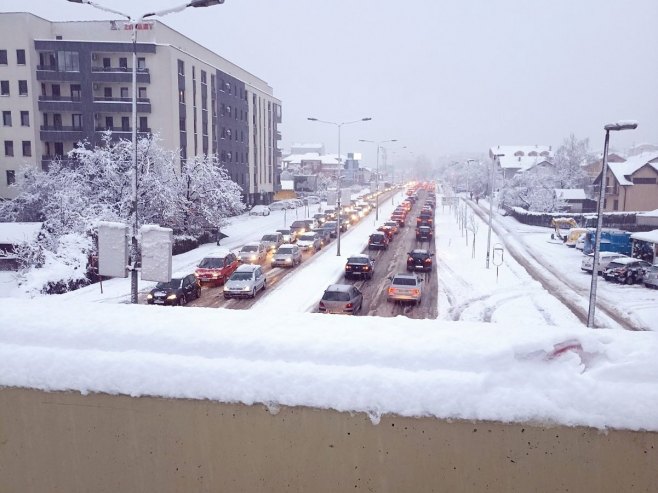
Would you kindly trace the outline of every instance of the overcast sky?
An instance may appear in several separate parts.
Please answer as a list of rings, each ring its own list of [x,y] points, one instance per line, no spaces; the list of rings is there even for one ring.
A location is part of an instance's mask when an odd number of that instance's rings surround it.
[[[589,137],[592,150],[602,149],[604,123],[621,119],[639,120],[639,129],[613,135],[611,145],[622,149],[635,143],[658,142],[658,0],[651,0],[359,0],[226,0],[225,4],[202,9],[188,9],[160,20],[268,82],[283,105],[283,146],[296,142],[325,142],[328,152],[337,152],[337,128],[305,120],[309,116],[336,122],[372,117],[373,121],[342,127],[342,152],[362,151],[365,157],[373,157],[375,145],[358,143],[358,139],[382,140],[399,139],[397,146],[434,159],[442,155],[463,152],[483,152],[495,144],[545,144],[558,146],[566,136]],[[87,20],[113,18],[91,6],[75,4],[62,0],[1,0],[3,11],[29,11],[50,20]],[[147,12],[177,5],[179,0],[97,0],[101,4],[137,17]]]

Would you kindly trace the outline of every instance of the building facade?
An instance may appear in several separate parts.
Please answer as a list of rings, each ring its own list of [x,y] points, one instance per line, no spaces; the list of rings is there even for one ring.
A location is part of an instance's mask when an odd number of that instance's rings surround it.
[[[135,89],[137,98],[138,135],[157,134],[165,148],[179,151],[179,166],[192,156],[215,154],[235,182],[242,187],[245,201],[250,204],[270,201],[278,179],[281,103],[266,82],[158,21],[143,22],[136,25],[137,88],[132,87],[133,57],[132,24],[122,21],[52,22],[28,13],[0,13],[0,111],[2,115],[2,146],[0,150],[0,198],[10,198],[14,192],[10,187],[23,163],[47,170],[52,159],[66,159],[68,153],[80,140],[97,144],[105,131],[111,130],[113,138],[132,139],[132,96]]]

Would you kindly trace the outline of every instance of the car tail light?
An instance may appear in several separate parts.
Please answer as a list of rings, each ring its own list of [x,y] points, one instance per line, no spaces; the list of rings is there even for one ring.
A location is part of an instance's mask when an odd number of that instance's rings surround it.
[[[427,258],[426,260],[425,258],[425,263],[431,263],[431,258]]]
[[[413,289],[412,288],[411,293],[413,296],[417,296],[420,295],[420,290],[418,289]]]
[[[321,300],[319,304],[319,309],[320,311],[324,311],[326,308],[323,302]]]
[[[347,270],[351,270],[352,268],[352,266],[348,265],[346,265],[345,269]]]
[[[352,309],[353,307],[353,303],[348,303],[345,305],[345,309]]]
[[[414,262],[414,258],[412,257],[408,257],[407,262]]]
[[[390,287],[388,289],[388,294],[391,295],[395,294],[396,292],[396,288]]]
[[[369,267],[368,266],[364,266],[363,269],[364,271],[368,271],[369,269]]]

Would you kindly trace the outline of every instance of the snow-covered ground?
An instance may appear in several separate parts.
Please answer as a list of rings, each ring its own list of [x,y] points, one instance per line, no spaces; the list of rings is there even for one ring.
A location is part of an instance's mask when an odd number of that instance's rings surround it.
[[[342,238],[342,257],[337,257],[335,241],[246,311],[209,308],[115,305],[128,298],[129,280],[123,279],[105,282],[102,296],[97,285],[64,295],[29,299],[4,296],[0,301],[0,385],[43,389],[209,399],[250,404],[261,401],[276,409],[276,405],[302,405],[368,413],[375,423],[383,413],[447,418],[534,422],[658,431],[658,358],[658,331],[589,330],[535,281],[506,253],[498,270],[485,268],[486,227],[481,222],[477,234],[475,257],[459,229],[453,213],[437,207],[437,272],[440,277],[439,320],[412,320],[405,317],[343,317],[304,313],[316,304],[324,287],[341,276],[346,255],[361,250],[375,225],[372,214]],[[283,225],[283,212],[266,217],[239,217],[224,232],[230,236],[221,242],[223,247],[235,248]],[[174,258],[175,270],[189,272],[214,244]],[[563,245],[543,246],[563,259],[574,253]],[[387,217],[393,203],[382,203],[381,218]]]

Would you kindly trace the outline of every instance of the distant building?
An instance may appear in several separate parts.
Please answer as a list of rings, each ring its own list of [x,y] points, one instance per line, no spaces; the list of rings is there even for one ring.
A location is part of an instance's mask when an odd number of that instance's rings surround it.
[[[609,162],[605,186],[605,198],[603,206],[603,211],[649,211],[658,209],[658,151],[629,157],[625,162]],[[595,186],[601,183],[601,172],[594,181]]]
[[[503,175],[503,179],[507,179],[513,177],[516,173],[526,171],[537,166],[551,163],[554,157],[552,146],[535,145],[527,146],[522,145],[516,146],[504,145],[500,145],[489,149],[489,156],[492,160],[497,155],[504,154],[496,159],[496,162]]]
[[[277,125],[281,122],[281,101],[274,97],[272,89],[266,82],[157,20],[150,20],[137,24],[137,88],[132,87],[132,24],[122,21],[52,22],[29,13],[0,13],[0,78],[2,106],[2,142],[0,146],[0,198],[9,198],[15,192],[8,186],[15,181],[18,168],[25,163],[46,170],[53,159],[64,159],[79,141],[99,142],[104,131],[112,130],[114,138],[132,139],[132,93],[137,93],[137,134],[141,136],[157,133],[169,149],[180,151],[178,166],[189,157],[214,154],[228,171],[232,180],[242,187],[247,203],[270,199],[278,180],[278,141],[282,138]]]
[[[291,145],[290,154],[297,154],[316,153],[320,155],[325,154],[325,149],[324,144],[318,143],[295,143]]]

